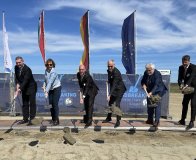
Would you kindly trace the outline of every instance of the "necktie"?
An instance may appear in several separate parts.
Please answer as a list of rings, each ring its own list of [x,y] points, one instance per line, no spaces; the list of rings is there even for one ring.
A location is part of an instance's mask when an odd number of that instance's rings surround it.
[[[186,77],[187,67],[185,67],[184,70],[184,79]]]

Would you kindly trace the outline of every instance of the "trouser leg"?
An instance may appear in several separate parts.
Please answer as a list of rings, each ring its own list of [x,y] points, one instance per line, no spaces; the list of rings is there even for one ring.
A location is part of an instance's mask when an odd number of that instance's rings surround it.
[[[181,119],[184,120],[186,119],[188,109],[188,105],[191,98],[191,95],[187,95],[189,94],[185,95],[184,95],[182,103],[182,112]]]
[[[159,122],[161,115],[161,102],[159,102],[157,106],[156,108],[155,106],[155,122]]]
[[[109,106],[112,106],[112,103],[113,105],[116,99],[116,97],[112,96],[111,95],[109,102]],[[110,120],[112,116],[112,113],[108,113],[107,116],[106,120],[107,119]]]
[[[191,121],[195,121],[196,113],[196,93],[195,93],[192,98],[191,101]]]
[[[54,91],[52,89],[50,92],[49,90],[49,95],[48,96],[49,100],[49,104],[52,105],[53,103],[53,93]],[[53,107],[53,105],[51,109],[50,107],[51,116],[53,121],[55,121],[55,119],[54,112],[55,112]]]
[[[24,121],[28,120],[29,116],[29,96],[23,93],[22,94],[22,99],[23,103],[22,110],[23,116],[23,120],[26,120]]]
[[[117,96],[115,100],[116,106],[120,108],[120,104],[124,93],[120,94],[119,96]],[[116,116],[117,121],[120,121],[121,120],[121,116],[116,115],[118,116]]]
[[[152,104],[151,103],[147,97],[147,106],[148,120],[151,122],[153,122],[154,108],[155,107],[150,107],[148,106]]]
[[[93,109],[95,96],[93,96],[89,98],[89,102],[88,115],[88,120],[91,121],[92,121],[93,117],[92,119],[93,115]]]
[[[30,107],[30,119],[31,119],[35,118],[36,114],[36,108],[37,110],[36,105],[36,93],[33,93],[29,95]]]
[[[54,91],[53,94],[53,99],[52,106],[54,109],[54,118],[55,120],[59,120],[59,106],[58,105],[61,94],[61,87],[58,87],[53,90]]]

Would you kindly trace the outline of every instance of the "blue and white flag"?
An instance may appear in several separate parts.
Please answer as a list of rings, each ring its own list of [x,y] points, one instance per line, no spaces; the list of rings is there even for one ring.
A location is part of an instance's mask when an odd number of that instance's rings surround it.
[[[126,70],[126,74],[135,74],[135,41],[135,28],[134,15],[134,11],[132,14],[125,19],[122,27],[122,31],[121,35],[122,39],[122,62]]]
[[[4,59],[4,65],[5,73],[10,73],[12,69],[12,61],[9,49],[8,42],[8,36],[6,30],[4,16],[4,11],[3,13],[3,45]]]

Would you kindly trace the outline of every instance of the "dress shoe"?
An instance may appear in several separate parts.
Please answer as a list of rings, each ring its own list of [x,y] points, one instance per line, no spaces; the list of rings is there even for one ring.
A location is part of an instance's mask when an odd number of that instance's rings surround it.
[[[32,121],[30,119],[27,124],[27,126],[29,126],[33,125]]]
[[[92,125],[92,121],[88,121],[85,126],[86,127],[88,127]]]
[[[150,124],[153,125],[153,121],[147,119],[145,122],[146,124]]]
[[[18,123],[19,124],[25,124],[29,122],[28,120],[23,120]]]
[[[114,128],[116,128],[120,126],[120,121],[116,121]]]
[[[153,125],[156,129],[159,125],[159,121],[155,121],[155,123]]]
[[[59,125],[59,121],[57,119],[55,122],[54,120],[52,126],[56,126]]]
[[[51,124],[55,123],[54,122],[54,120],[52,120],[48,123]]]
[[[185,125],[185,120],[182,120],[182,119],[178,121],[178,124],[181,125]]]
[[[195,122],[191,121],[190,122],[186,129],[190,129],[194,127],[194,123]]]
[[[108,123],[113,120],[110,118],[106,118],[106,119],[101,122],[104,123]]]

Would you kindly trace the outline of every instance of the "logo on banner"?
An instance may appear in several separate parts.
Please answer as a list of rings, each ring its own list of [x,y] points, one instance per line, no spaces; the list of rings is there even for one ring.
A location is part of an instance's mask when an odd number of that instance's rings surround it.
[[[143,99],[143,106],[146,106],[147,104],[147,99]]]
[[[70,106],[74,103],[73,102],[72,98],[66,98],[65,100],[65,104],[66,106]]]

